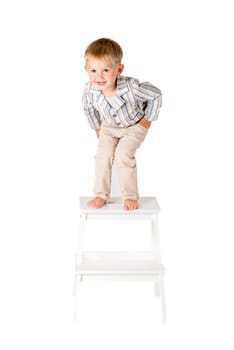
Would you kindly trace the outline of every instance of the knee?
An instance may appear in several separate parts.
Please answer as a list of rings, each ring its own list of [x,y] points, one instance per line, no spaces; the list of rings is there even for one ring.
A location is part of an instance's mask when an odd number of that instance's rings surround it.
[[[136,166],[136,161],[135,156],[133,156],[129,154],[126,152],[121,152],[117,151],[115,152],[114,161],[117,167],[130,167],[132,168]]]
[[[110,168],[112,166],[113,162],[113,152],[105,152],[97,151],[96,155],[95,156],[95,164],[100,166],[104,169]]]
[[[100,137],[98,146],[95,157],[99,159],[102,159],[113,160],[114,153],[115,149],[115,145],[111,143],[104,137]]]

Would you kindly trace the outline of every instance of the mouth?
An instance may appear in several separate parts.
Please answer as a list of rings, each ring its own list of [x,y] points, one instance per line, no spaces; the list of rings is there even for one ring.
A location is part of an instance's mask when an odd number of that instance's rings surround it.
[[[96,84],[99,86],[103,86],[107,83],[104,81],[102,82],[97,82]]]

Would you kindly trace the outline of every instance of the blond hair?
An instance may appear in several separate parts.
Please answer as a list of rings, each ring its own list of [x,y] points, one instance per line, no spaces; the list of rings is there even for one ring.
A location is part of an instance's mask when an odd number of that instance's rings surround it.
[[[89,44],[85,51],[84,57],[87,62],[88,57],[102,58],[106,58],[110,60],[112,63],[117,64],[121,64],[123,53],[122,49],[118,43],[111,39],[107,38],[101,38],[96,40]]]

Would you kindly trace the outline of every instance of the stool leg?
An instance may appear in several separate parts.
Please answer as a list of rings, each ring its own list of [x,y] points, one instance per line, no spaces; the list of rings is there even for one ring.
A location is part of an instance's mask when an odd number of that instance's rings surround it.
[[[75,271],[77,271],[77,267],[79,263],[80,265],[82,261],[82,254],[84,235],[85,223],[87,219],[87,215],[85,214],[81,214],[80,219],[80,223],[78,235],[77,247],[75,257]],[[82,275],[76,272],[75,274],[73,290],[73,295],[75,299],[74,304],[73,325],[77,324],[76,323],[77,315],[77,309],[78,291],[79,287],[82,280]]]
[[[82,282],[82,275],[78,275],[78,273],[76,273],[74,279],[73,291],[72,295],[75,299],[76,298],[78,293],[80,282]]]
[[[82,252],[84,236],[85,223],[87,219],[87,215],[85,214],[81,214],[80,219],[80,223],[78,235],[77,248],[75,256],[75,269],[77,266],[77,264],[81,263],[82,259]]]
[[[158,276],[154,281],[154,293],[155,297],[159,297],[160,295],[160,284]]]
[[[164,281],[164,276],[162,275],[160,276],[159,277],[160,286],[161,294],[161,299],[162,313],[162,317],[163,323],[166,323],[166,302],[165,298]]]
[[[76,325],[77,315],[77,309],[78,293],[80,284],[82,280],[82,276],[78,274],[75,275],[74,283],[73,294],[75,299],[74,300],[74,306],[73,321],[73,325]]]
[[[153,260],[154,260],[158,263],[162,262],[161,261],[160,254],[160,248],[159,233],[158,216],[159,215],[153,215],[151,222],[151,234],[152,246],[152,250]]]
[[[153,215],[151,222],[152,242],[152,250],[153,260],[157,262],[159,264],[161,264],[160,247],[159,229],[158,220],[158,215]],[[164,281],[164,277],[161,273],[154,282],[154,292],[155,296],[161,296],[162,317],[163,323],[167,322],[166,321],[166,302],[165,298]]]
[[[158,215],[154,215],[152,216],[151,225],[151,231],[152,249],[152,255],[153,259],[155,262],[160,263],[161,260],[160,255],[159,236],[158,217]],[[158,277],[156,277],[154,281],[154,295],[156,296],[160,296],[160,282]]]

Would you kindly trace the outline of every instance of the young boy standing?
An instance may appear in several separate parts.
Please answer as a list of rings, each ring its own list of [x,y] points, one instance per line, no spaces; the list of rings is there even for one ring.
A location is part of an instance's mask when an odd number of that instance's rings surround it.
[[[87,203],[90,208],[100,208],[107,203],[110,195],[112,167],[113,160],[117,168],[119,181],[123,199],[123,210],[134,210],[139,208],[138,197],[137,172],[135,155],[136,151],[140,146],[144,139],[152,122],[158,118],[162,102],[161,91],[156,87],[148,82],[139,82],[136,78],[121,76],[124,69],[122,62],[123,53],[122,49],[118,43],[111,39],[105,38],[101,38],[92,42],[87,48],[85,52],[85,67],[90,81],[85,86],[82,101],[85,114],[91,128],[95,130],[99,141],[98,147],[95,159],[95,182],[94,189],[95,197]]]

